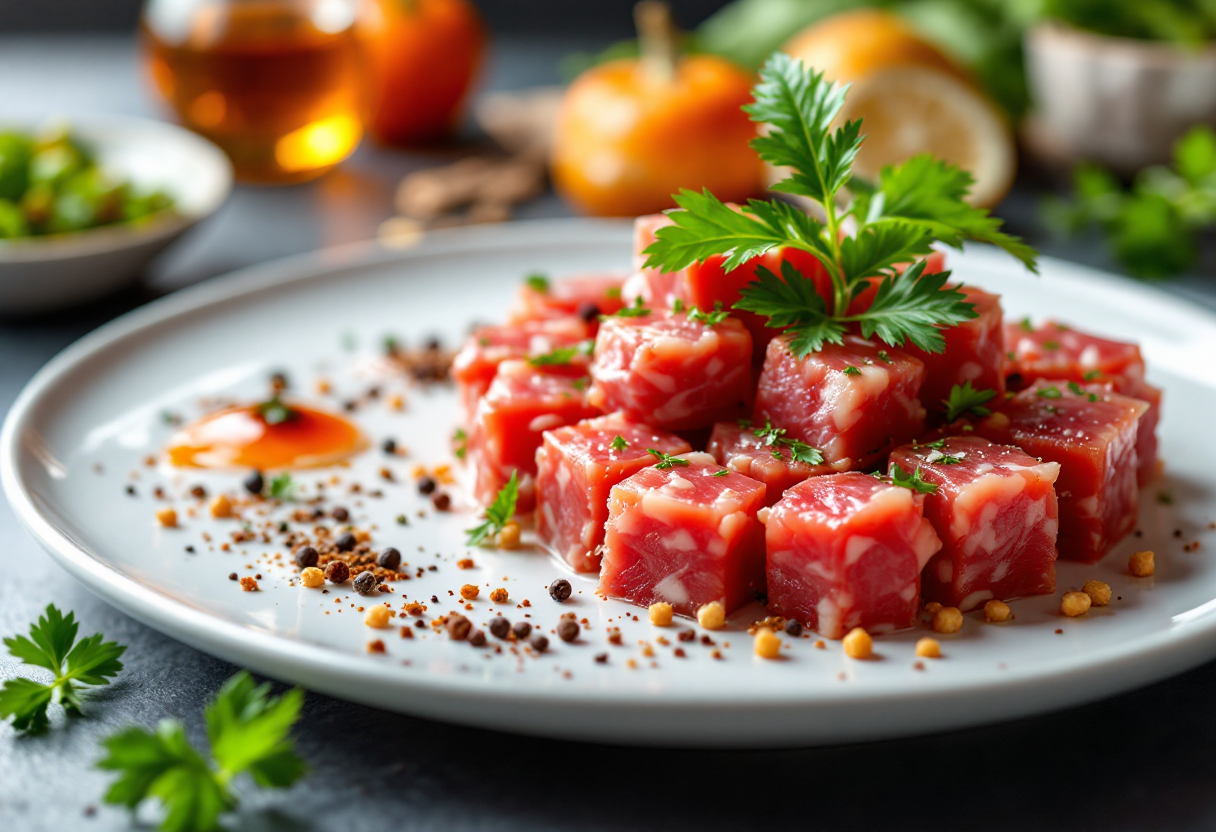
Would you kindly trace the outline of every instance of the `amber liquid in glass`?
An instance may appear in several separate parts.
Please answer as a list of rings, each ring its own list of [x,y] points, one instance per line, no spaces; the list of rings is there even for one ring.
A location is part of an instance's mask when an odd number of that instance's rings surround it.
[[[173,44],[160,37],[148,16],[141,27],[147,64],[156,89],[189,128],[212,140],[228,154],[241,181],[282,184],[304,181],[325,172],[353,152],[362,135],[359,53],[352,26],[336,32],[321,31],[300,9],[280,0],[231,0],[226,4],[204,4],[185,29],[186,35]]]

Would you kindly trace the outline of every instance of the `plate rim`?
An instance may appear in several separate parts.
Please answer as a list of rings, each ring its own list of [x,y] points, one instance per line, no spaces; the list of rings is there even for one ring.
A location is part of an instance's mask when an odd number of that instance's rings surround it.
[[[257,264],[192,286],[125,313],[73,342],[34,374],[11,406],[0,432],[0,484],[18,520],[61,567],[108,603],[157,630],[208,653],[242,663],[276,678],[298,682],[335,696],[430,717],[502,728],[504,718],[480,716],[475,706],[554,709],[556,722],[586,708],[630,709],[639,705],[655,715],[705,707],[719,712],[766,707],[788,714],[830,708],[893,704],[922,708],[946,698],[965,702],[991,692],[1013,700],[1026,693],[1022,707],[1010,700],[998,715],[950,719],[949,725],[980,724],[1089,701],[1158,681],[1216,656],[1216,618],[1162,631],[1076,657],[1071,666],[1021,670],[960,681],[922,677],[916,686],[900,690],[842,690],[839,695],[810,697],[790,691],[776,695],[724,698],[672,697],[669,690],[651,694],[616,688],[554,694],[552,688],[496,689],[479,679],[433,675],[370,662],[364,656],[287,638],[187,606],[119,573],[43,514],[24,482],[21,466],[23,427],[44,396],[79,365],[128,339],[180,316],[207,312],[210,307],[352,269],[408,261],[418,254],[437,256],[491,246],[539,245],[584,234],[602,239],[627,232],[628,222],[563,218],[428,232],[420,245],[399,249],[374,242],[354,243]],[[1042,261],[1080,281],[1117,285],[1184,318],[1193,317],[1216,333],[1216,313],[1130,280],[1062,260],[1044,257]],[[556,736],[578,736],[578,730],[547,730],[515,715],[518,730]],[[1071,696],[1053,691],[1051,706],[1035,706],[1033,692],[1077,683]],[[352,696],[351,691],[362,685],[394,688],[401,697],[393,703],[373,692]],[[445,694],[444,705],[409,700],[410,691]],[[969,246],[968,257],[995,263],[1002,255]],[[933,729],[932,721],[880,734],[887,737]],[[1098,674],[1110,684],[1096,694],[1080,683]],[[585,737],[612,740],[604,732],[588,728]],[[812,732],[791,730],[801,745]],[[454,715],[454,710],[474,707],[468,715]],[[708,745],[734,745],[729,739]]]

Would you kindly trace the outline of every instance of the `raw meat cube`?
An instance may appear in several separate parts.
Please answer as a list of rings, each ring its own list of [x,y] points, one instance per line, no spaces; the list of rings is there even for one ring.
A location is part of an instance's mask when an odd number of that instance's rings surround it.
[[[508,318],[509,323],[567,317],[578,317],[587,323],[594,333],[600,315],[611,315],[623,307],[622,288],[625,275],[583,275],[549,281],[545,284],[526,282],[521,284]]]
[[[932,443],[901,446],[891,454],[890,463],[909,473],[919,468],[921,479],[938,487],[925,497],[924,512],[943,544],[922,573],[922,598],[969,611],[994,598],[1000,600],[1054,592],[1058,509],[1054,484],[1061,470],[1058,462],[1040,462],[1016,447],[995,444],[978,436],[950,437]]]
[[[600,564],[599,546],[603,543],[610,488],[638,471],[659,461],[647,451],[651,449],[671,455],[686,453],[692,449],[683,439],[628,419],[620,414],[612,414],[544,432],[542,446],[537,452],[536,500],[538,539],[579,572],[597,572]]]
[[[471,424],[478,403],[489,387],[503,361],[547,354],[555,350],[576,345],[592,337],[588,326],[578,318],[568,317],[549,320],[532,321],[510,325],[480,327],[472,333],[454,358],[451,373],[458,388],[459,412],[458,417],[463,424]],[[590,361],[589,355],[576,356],[572,364],[583,366],[579,374],[585,373]]]
[[[836,470],[860,470],[878,463],[895,446],[911,440],[922,432],[927,414],[918,397],[924,378],[924,363],[904,351],[876,344],[856,336],[846,336],[842,345],[827,344],[821,350],[798,360],[788,348],[788,337],[784,336],[771,341],[759,383],[753,420],[760,425],[767,421],[788,431],[787,437],[803,441],[822,451],[826,463]]]
[[[1059,557],[1089,563],[1097,561],[1136,526],[1138,514],[1137,454],[1136,447],[1138,421],[1149,408],[1145,402],[1118,394],[1086,390],[1065,381],[1040,380],[1000,405],[1000,409],[974,423],[975,433],[995,442],[1016,445],[1033,457],[1060,464],[1061,470],[1056,485],[1059,507]]]
[[[728,613],[744,605],[764,591],[764,527],[756,515],[763,506],[765,487],[760,483],[721,467],[706,453],[690,453],[681,458],[688,463],[644,468],[611,489],[599,589],[601,595],[620,598],[644,607],[663,600],[681,614],[692,615],[702,606],[715,600],[723,603]]]
[[[946,409],[945,404],[953,387],[968,382],[977,390],[992,389],[999,398],[1005,394],[1004,357],[1004,339],[1000,296],[972,287],[959,287],[980,316],[942,331],[946,349],[941,353],[929,353],[911,345],[904,347],[910,354],[920,359],[925,364],[925,380],[920,392],[920,400],[928,412],[930,423],[944,422]]]
[[[634,250],[633,259],[634,273],[626,280],[622,292],[623,300],[627,306],[639,299],[647,306],[656,309],[668,309],[679,296],[678,286],[681,275],[680,271],[664,272],[656,268],[645,268],[644,264],[649,257],[643,251],[655,241],[657,229],[672,223],[665,213],[638,216],[634,222]]]
[[[856,472],[813,477],[791,488],[771,510],[766,522],[768,609],[774,614],[794,619],[830,638],[840,638],[855,626],[877,634],[914,626],[919,610],[921,570],[942,545],[928,520],[923,517],[924,495],[878,478]]]
[[[1078,383],[1110,382],[1116,392],[1147,402],[1150,406],[1140,423],[1136,449],[1140,460],[1139,483],[1144,486],[1157,475],[1159,469],[1156,430],[1160,418],[1162,391],[1145,381],[1145,365],[1138,345],[1093,336],[1052,320],[1036,327],[1027,319],[1004,326],[1009,389],[1020,389],[1039,379],[1074,381]]]
[[[475,473],[474,496],[482,505],[489,505],[514,472],[518,471],[519,491],[517,513],[531,512],[535,505],[536,453],[541,444],[544,431],[575,423],[598,414],[586,401],[586,378],[545,372],[525,361],[511,360],[502,363],[492,384],[478,405],[468,442],[467,458]]]
[[[686,313],[663,313],[656,310],[639,317],[612,317],[604,321],[597,336],[591,372],[593,383],[587,400],[605,413],[619,410],[638,421],[669,430],[707,428],[715,422],[747,415],[754,391],[751,362],[752,344],[750,335],[741,323],[729,317],[714,325],[690,319]]]
[[[780,429],[773,428],[771,424],[757,426],[748,419],[735,422],[719,422],[714,427],[707,450],[721,465],[765,484],[767,490],[765,503],[770,506],[780,499],[784,491],[809,477],[833,472],[833,468],[825,464],[813,465],[804,461],[796,461]]]

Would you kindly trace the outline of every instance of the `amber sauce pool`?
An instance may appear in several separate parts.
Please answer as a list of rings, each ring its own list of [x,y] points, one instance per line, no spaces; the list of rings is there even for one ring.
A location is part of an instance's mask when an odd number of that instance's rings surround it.
[[[166,451],[170,464],[182,467],[211,468],[239,468],[265,470],[318,467],[342,461],[364,449],[368,444],[361,431],[348,420],[338,415],[292,404],[292,418],[275,424],[268,424],[259,413],[258,406],[232,407],[211,413],[184,427],[172,437]]]

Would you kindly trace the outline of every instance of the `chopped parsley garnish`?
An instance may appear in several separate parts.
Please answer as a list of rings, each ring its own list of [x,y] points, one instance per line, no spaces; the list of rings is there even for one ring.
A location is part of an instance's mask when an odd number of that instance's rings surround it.
[[[1052,405],[1045,405],[1044,408],[1046,412],[1053,414],[1057,414],[1060,412],[1058,408]]]
[[[400,344],[397,338],[392,335],[385,335],[382,341],[383,353],[388,356],[392,356],[397,354],[400,348]]]
[[[588,381],[587,377],[578,377],[572,383],[573,388],[578,391],[582,391],[586,389]]]
[[[780,460],[784,458],[781,452],[782,448],[788,449],[791,461],[817,465],[823,463],[823,456],[821,451],[804,442],[786,437],[786,429],[773,427],[770,420],[766,420],[765,427],[758,429],[753,428],[752,432],[768,446],[772,448],[773,457]]]
[[[937,485],[925,481],[921,478],[919,465],[911,474],[904,472],[898,464],[892,464],[890,474],[892,484],[925,494],[936,493]]]
[[[27,665],[45,669],[53,675],[52,681],[45,683],[22,677],[9,678],[0,690],[0,719],[13,718],[13,729],[33,734],[43,732],[49,727],[48,708],[52,702],[59,702],[67,712],[78,714],[82,712],[81,686],[106,686],[124,667],[118,659],[127,648],[114,642],[103,642],[101,633],[77,641],[78,625],[72,612],[65,616],[52,603],[36,623],[30,626],[29,637],[19,635],[3,639],[10,655]]]
[[[766,316],[770,327],[788,330],[790,349],[799,359],[829,343],[841,343],[850,324],[858,323],[864,338],[876,337],[893,347],[911,343],[931,353],[945,349],[941,330],[978,316],[959,288],[946,288],[948,273],[924,274],[925,262],[935,240],[957,248],[969,239],[996,244],[1036,271],[1036,253],[1019,240],[999,231],[1001,222],[965,201],[973,181],[969,173],[925,154],[882,170],[876,183],[853,177],[851,168],[863,141],[859,120],[834,126],[848,91],[779,51],[762,68],[746,113],[769,129],[751,144],[765,162],[792,173],[772,189],[810,199],[822,209],[822,220],[782,200],[753,200],[736,210],[707,191],[684,190],[674,197],[679,208],[667,214],[674,224],[658,229],[655,242],[646,249],[646,267],[674,271],[719,254],[727,271],[776,248],[787,247],[803,250],[821,262],[831,284],[825,296],[787,260],[782,264],[780,277],[762,266],[756,269],[757,280],[744,288],[734,308]],[[850,302],[873,284],[878,289],[869,308],[850,315]],[[851,235],[841,233],[847,222],[857,230]],[[843,203],[838,199],[846,189],[851,199]]]
[[[677,314],[685,311],[686,306],[683,300],[679,298],[674,298],[672,305],[672,312]]]
[[[855,366],[849,365],[843,371],[846,376],[859,376],[862,374],[859,368]]]
[[[945,444],[945,438],[939,439],[932,442],[924,443],[918,443],[914,442],[914,448],[926,447],[937,450],[939,450],[943,448]]]
[[[572,346],[555,349],[548,353],[529,357],[528,362],[533,366],[539,367],[544,366],[558,366],[569,365],[578,356],[590,356],[594,348],[594,341],[587,340]]]
[[[1060,349],[1061,345],[1058,341],[1050,340],[1048,341],[1044,341],[1042,345],[1045,350],[1051,351],[1055,351]]]
[[[1093,381],[1099,378],[1102,374],[1100,370],[1095,369],[1086,372],[1083,376],[1083,381]]]
[[[1052,386],[1048,386],[1038,390],[1036,395],[1043,398],[1052,399],[1058,399],[1062,397],[1062,393],[1058,387]]]
[[[605,292],[605,297],[609,299],[617,299],[621,297],[622,291],[620,287],[610,287]]]
[[[702,323],[707,326],[714,326],[721,323],[729,316],[729,312],[723,310],[721,302],[714,303],[714,311],[710,313],[703,313],[695,306],[687,313],[688,320]]]
[[[644,317],[651,314],[651,310],[645,307],[641,297],[636,297],[633,306],[626,306],[611,316],[601,316],[602,318],[615,317],[629,318],[634,317]]]
[[[498,493],[492,503],[485,511],[486,521],[473,528],[466,530],[467,538],[466,545],[472,546],[477,545],[498,534],[514,516],[518,497],[518,471],[513,471],[509,480]]]
[[[1034,332],[1034,327],[1030,318],[1025,316],[1019,323],[1020,328],[1024,331],[1030,333]]]
[[[878,357],[885,363],[890,364],[894,363],[893,362],[886,350],[878,350]]]
[[[466,431],[462,428],[457,428],[453,434],[452,439],[454,455],[461,460],[465,459],[467,452],[467,441],[468,437]]]
[[[975,389],[969,380],[962,385],[954,385],[951,390],[948,399],[943,401],[946,406],[946,414],[947,422],[952,422],[969,412],[977,416],[983,417],[990,415],[991,410],[983,405],[995,396],[995,391],[991,389]]]
[[[1171,505],[1175,502],[1172,493],[1168,491],[1162,490],[1157,493],[1156,498],[1157,502],[1162,505]]]
[[[304,762],[295,752],[290,732],[299,717],[304,695],[299,687],[279,696],[271,696],[269,682],[258,686],[247,671],[241,671],[226,682],[204,713],[211,753],[207,756],[192,745],[181,722],[165,719],[153,730],[133,725],[110,736],[101,743],[107,754],[96,767],[119,774],[105,795],[105,802],[124,806],[134,812],[142,802],[155,798],[165,810],[160,828],[166,832],[210,832],[220,828],[219,817],[238,805],[231,781],[247,772],[258,786],[285,789],[307,772]]]
[[[654,467],[658,469],[670,469],[674,466],[687,466],[691,463],[687,460],[676,456],[672,456],[655,449],[647,449],[647,453],[655,457],[659,460]]]
[[[753,423],[751,419],[744,418],[740,418],[736,420],[739,427],[743,429],[747,429],[751,427]]]
[[[730,472],[724,468],[711,475],[713,477],[718,478],[727,476]]]
[[[294,499],[296,490],[296,485],[290,473],[284,472],[273,477],[269,484],[269,496],[273,499],[288,501]]]
[[[255,410],[258,416],[268,425],[277,425],[291,420],[296,417],[297,413],[281,401],[280,397],[276,394],[270,399],[256,406]]]
[[[1076,395],[1087,398],[1089,402],[1094,402],[1098,401],[1099,397],[1096,393],[1084,390],[1076,381],[1070,381],[1068,384],[1068,389]]]
[[[616,435],[610,444],[611,449],[618,452],[624,450],[628,447],[628,443],[621,435]]]
[[[550,281],[546,275],[539,273],[533,273],[526,276],[524,282],[529,288],[538,293],[544,294],[548,293],[550,286]]]

